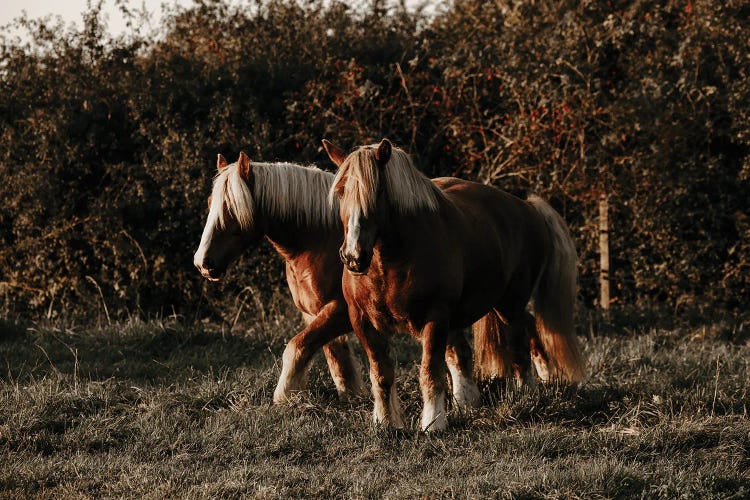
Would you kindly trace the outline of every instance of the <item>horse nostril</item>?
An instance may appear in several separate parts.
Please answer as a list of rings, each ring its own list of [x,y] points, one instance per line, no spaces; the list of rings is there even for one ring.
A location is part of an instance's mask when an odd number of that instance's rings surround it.
[[[344,254],[343,249],[340,248],[339,251],[339,255],[340,259],[343,264],[347,264],[347,260]]]
[[[351,271],[356,273],[360,272],[362,267],[360,259],[352,258],[348,258],[345,263],[346,267]]]
[[[213,260],[209,258],[205,258],[203,262],[203,268],[208,269],[206,270],[211,270],[215,268],[215,264]]]

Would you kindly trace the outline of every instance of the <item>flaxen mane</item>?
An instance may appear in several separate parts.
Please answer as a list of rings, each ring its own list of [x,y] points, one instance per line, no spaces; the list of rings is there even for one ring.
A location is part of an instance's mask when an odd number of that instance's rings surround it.
[[[438,200],[443,194],[426,176],[416,169],[407,153],[400,149],[394,147],[389,160],[384,169],[385,187],[391,205],[402,214],[414,213],[420,210],[438,211]],[[343,195],[340,202],[343,207],[359,207],[365,215],[374,210],[382,171],[374,159],[378,144],[358,147],[341,165],[333,181],[329,197],[332,204],[337,200],[337,194]]]
[[[326,196],[331,187],[334,176],[313,166],[304,166],[286,163],[251,163],[251,170],[253,181],[253,193],[242,178],[235,162],[220,171],[214,179],[210,213],[217,217],[219,226],[224,227],[227,212],[236,219],[242,228],[249,228],[253,223],[255,210],[259,209],[269,216],[287,220],[293,220],[302,225],[309,226],[321,226],[333,228],[339,225],[338,206],[327,203]]]

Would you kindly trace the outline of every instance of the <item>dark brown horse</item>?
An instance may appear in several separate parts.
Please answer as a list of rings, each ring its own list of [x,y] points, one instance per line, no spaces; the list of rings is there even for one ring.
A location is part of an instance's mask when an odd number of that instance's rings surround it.
[[[421,422],[422,430],[441,430],[447,426],[445,411],[446,379],[444,359],[449,359],[452,346],[461,346],[461,329],[483,319],[474,329],[475,344],[485,351],[479,362],[493,363],[502,371],[509,360],[522,379],[531,379],[530,349],[542,377],[578,381],[585,377],[585,363],[575,336],[573,318],[575,304],[576,252],[563,219],[539,197],[523,201],[492,187],[452,178],[429,180],[414,167],[408,155],[384,139],[379,145],[363,146],[348,154],[324,140],[324,147],[339,169],[331,189],[331,201],[338,200],[345,238],[339,254],[346,267],[342,283],[352,326],[367,353],[375,405],[374,421],[402,426],[400,405],[395,386],[394,368],[387,351],[387,331],[407,331],[422,342],[420,384],[424,405]],[[533,298],[537,326],[530,325],[526,306]]]
[[[209,213],[199,247],[194,256],[194,264],[208,280],[218,280],[230,264],[250,245],[265,236],[285,261],[287,281],[295,304],[302,314],[307,326],[289,341],[283,355],[282,372],[274,394],[274,402],[285,401],[292,392],[305,388],[307,367],[314,354],[322,348],[339,395],[361,392],[363,388],[358,363],[348,344],[346,334],[352,330],[341,288],[342,268],[337,252],[342,238],[342,230],[336,209],[329,206],[327,196],[334,175],[315,168],[285,163],[253,163],[241,152],[238,162],[229,165],[220,154],[217,163],[218,171],[209,200]]]

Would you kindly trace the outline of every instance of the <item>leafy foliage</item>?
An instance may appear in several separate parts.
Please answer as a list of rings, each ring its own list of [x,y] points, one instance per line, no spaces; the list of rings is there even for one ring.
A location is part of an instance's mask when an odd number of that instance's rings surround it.
[[[750,184],[750,80],[747,73],[750,7],[743,1],[654,2],[455,1],[433,17],[376,1],[358,10],[339,2],[269,0],[239,10],[222,0],[208,0],[185,10],[173,10],[157,33],[146,34],[140,25],[118,39],[107,35],[97,5],[86,14],[82,31],[64,29],[47,21],[19,20],[30,31],[30,43],[3,38],[0,48],[0,260],[0,293],[7,311],[35,314],[84,313],[103,300],[113,312],[177,310],[197,315],[226,313],[243,294],[243,283],[254,294],[274,294],[282,284],[282,267],[266,245],[253,250],[221,287],[207,287],[192,268],[191,257],[200,234],[215,154],[231,156],[243,149],[257,160],[324,161],[319,139],[329,138],[346,147],[378,140],[384,134],[411,151],[425,173],[477,179],[516,193],[533,191],[550,198],[571,224],[581,257],[581,295],[587,305],[596,303],[598,198],[605,194],[610,200],[612,270],[616,299],[639,306],[740,309],[750,292],[749,216]]]

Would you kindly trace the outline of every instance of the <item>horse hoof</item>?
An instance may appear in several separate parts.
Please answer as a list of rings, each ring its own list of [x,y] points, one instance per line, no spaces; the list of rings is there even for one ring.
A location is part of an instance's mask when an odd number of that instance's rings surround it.
[[[423,417],[422,427],[422,431],[430,433],[439,432],[443,431],[447,429],[447,419],[443,413],[434,418],[427,422]]]
[[[481,395],[477,385],[463,387],[460,393],[458,390],[454,395],[457,406],[461,409],[465,409],[478,407],[481,399]]]

